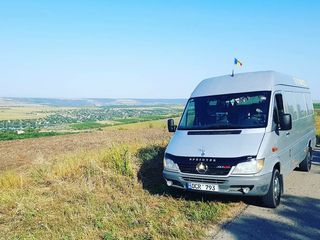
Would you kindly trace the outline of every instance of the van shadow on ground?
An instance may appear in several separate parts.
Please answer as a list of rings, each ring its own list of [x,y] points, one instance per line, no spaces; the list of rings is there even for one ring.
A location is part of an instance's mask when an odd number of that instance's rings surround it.
[[[271,239],[275,240],[280,239],[320,239],[320,199],[306,197],[302,197],[290,195],[285,195],[282,200],[281,206],[274,210],[277,218],[268,218],[261,214],[261,217],[256,215],[245,215],[232,222],[225,230],[233,236],[233,239],[243,240],[258,239]]]
[[[138,172],[138,179],[142,182],[143,188],[152,194],[165,195],[177,198],[182,198],[187,200],[202,201],[210,201],[233,202],[238,202],[242,201],[250,205],[255,205],[260,206],[262,205],[258,198],[241,196],[230,196],[226,195],[210,194],[195,192],[191,192],[178,189],[172,188],[167,187],[162,175],[163,167],[163,158],[165,150],[165,147],[157,145],[153,145],[143,148],[138,151],[137,156],[141,164],[140,168]]]

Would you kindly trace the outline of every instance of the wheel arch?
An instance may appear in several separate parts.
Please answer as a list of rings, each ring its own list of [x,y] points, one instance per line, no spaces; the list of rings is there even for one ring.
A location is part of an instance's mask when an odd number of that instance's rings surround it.
[[[281,194],[283,194],[284,190],[284,183],[283,174],[281,172],[281,164],[279,160],[277,163],[276,162],[273,168],[273,172],[276,168],[278,170],[280,174],[281,188]]]
[[[281,164],[279,160],[278,162],[276,162],[273,168],[273,169],[277,169],[280,173],[281,175]]]

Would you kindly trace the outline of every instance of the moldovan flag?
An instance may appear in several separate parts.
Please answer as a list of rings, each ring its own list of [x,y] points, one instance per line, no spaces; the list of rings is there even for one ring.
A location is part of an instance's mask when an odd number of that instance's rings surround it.
[[[242,63],[236,58],[234,60],[234,64],[239,66],[242,67]]]

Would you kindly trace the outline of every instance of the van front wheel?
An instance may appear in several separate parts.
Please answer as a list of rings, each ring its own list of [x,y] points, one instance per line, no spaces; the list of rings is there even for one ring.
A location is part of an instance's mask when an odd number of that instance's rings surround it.
[[[282,184],[280,173],[278,169],[274,169],[273,172],[270,184],[269,189],[266,195],[262,196],[262,201],[264,206],[271,208],[276,208],[280,203],[281,194]]]

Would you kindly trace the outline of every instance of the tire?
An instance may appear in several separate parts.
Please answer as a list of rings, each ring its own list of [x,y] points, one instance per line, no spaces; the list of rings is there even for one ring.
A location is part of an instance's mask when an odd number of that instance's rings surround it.
[[[306,171],[304,172],[309,172],[311,168],[312,162],[311,150],[308,150],[307,154],[305,158],[299,165],[299,170]]]
[[[262,196],[262,199],[261,199],[264,206],[270,208],[276,208],[280,203],[282,188],[282,181],[280,173],[278,169],[274,169],[273,172],[270,184],[269,189],[266,195]]]

